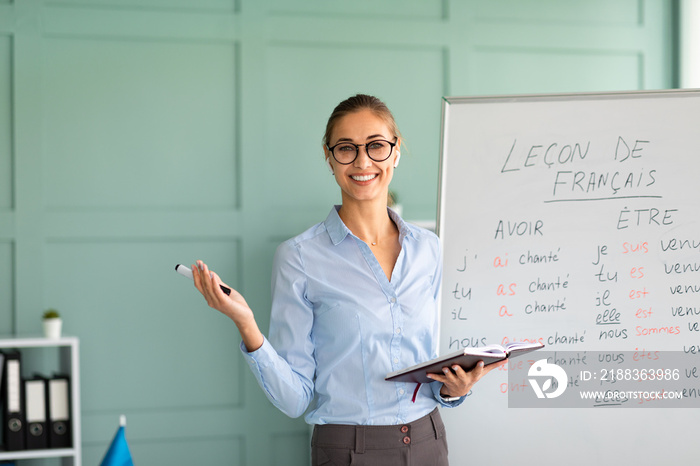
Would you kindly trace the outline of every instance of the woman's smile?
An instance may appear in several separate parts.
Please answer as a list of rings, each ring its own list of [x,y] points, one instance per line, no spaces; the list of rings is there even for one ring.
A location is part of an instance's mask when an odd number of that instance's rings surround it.
[[[358,182],[366,182],[370,181],[374,179],[379,175],[376,174],[368,174],[364,175],[351,175],[350,177],[354,180]]]

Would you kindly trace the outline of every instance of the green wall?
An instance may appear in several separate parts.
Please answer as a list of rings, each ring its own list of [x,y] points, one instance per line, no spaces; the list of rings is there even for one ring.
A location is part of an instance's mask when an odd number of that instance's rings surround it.
[[[175,264],[205,259],[228,283],[243,291],[265,330],[268,324],[270,262],[277,243],[323,219],[340,194],[322,161],[321,138],[327,116],[338,101],[358,91],[382,97],[393,110],[408,144],[393,184],[409,220],[433,221],[436,215],[441,96],[657,89],[674,86],[674,3],[669,0],[591,0],[571,2],[556,0],[69,0],[0,0],[0,334],[38,334],[42,310],[54,306],[64,313],[64,332],[81,338],[82,411],[84,464],[96,464],[106,449],[121,413],[127,414],[129,443],[137,464],[188,464],[227,465],[308,464],[308,429],[301,419],[290,420],[269,405],[239,356],[235,326],[205,305],[189,282],[172,271]]]

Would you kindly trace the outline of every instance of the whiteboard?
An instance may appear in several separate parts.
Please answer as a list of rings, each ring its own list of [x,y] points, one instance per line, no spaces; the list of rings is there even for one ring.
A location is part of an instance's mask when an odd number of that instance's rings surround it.
[[[444,273],[441,300],[440,353],[510,341],[538,341],[561,353],[606,351],[671,351],[700,359],[700,148],[700,91],[695,90],[461,98],[444,98],[437,230],[444,248]],[[700,410],[684,408],[508,408],[509,393],[517,390],[505,367],[484,377],[459,409],[443,409],[452,464],[504,464],[539,465],[545,460],[560,460],[566,464],[695,464],[695,432]],[[700,386],[690,375],[687,386]]]

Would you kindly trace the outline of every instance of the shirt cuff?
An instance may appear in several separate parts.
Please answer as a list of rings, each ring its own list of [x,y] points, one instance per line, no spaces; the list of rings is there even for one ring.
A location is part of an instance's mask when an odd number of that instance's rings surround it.
[[[273,365],[273,359],[276,354],[276,352],[265,336],[263,336],[263,343],[261,347],[249,353],[242,340],[240,344],[240,349],[246,361],[253,367],[257,366],[260,367],[267,367]]]
[[[443,385],[441,382],[434,381],[430,383],[431,390],[432,390],[435,398],[441,406],[446,407],[457,407],[463,403],[467,395],[461,397],[457,400],[448,402],[444,400],[440,394],[440,391]]]

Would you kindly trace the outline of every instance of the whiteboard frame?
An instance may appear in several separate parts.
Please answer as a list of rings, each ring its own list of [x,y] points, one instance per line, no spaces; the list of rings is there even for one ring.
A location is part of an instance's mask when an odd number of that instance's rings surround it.
[[[469,105],[509,103],[607,101],[627,101],[637,99],[656,99],[689,97],[696,98],[700,97],[700,89],[669,89],[663,90],[622,91],[577,93],[505,95],[449,97],[443,97],[440,148],[436,232],[440,239],[444,256],[446,251],[445,238],[450,232],[446,230],[447,221],[445,214],[448,202],[446,197],[450,156],[447,150],[451,130],[458,132],[459,128],[450,128],[451,118],[451,105]],[[631,410],[624,412],[632,425],[641,426],[650,419],[662,419],[668,423],[676,421],[676,414],[683,412],[676,409],[655,411],[652,416],[641,410]],[[692,427],[681,427],[677,432],[672,429],[664,429],[664,436],[660,439],[677,438],[686,443],[689,447],[673,454],[682,455],[688,460],[691,449],[688,439],[693,432]],[[451,439],[464,439],[464,433],[457,429],[450,433],[456,422],[462,422],[464,415],[445,411],[444,420],[448,430],[448,443]],[[652,442],[644,442],[642,437],[623,437],[607,441],[602,444],[628,448],[636,442],[643,442],[646,448],[656,448]],[[609,427],[620,420],[621,415],[619,411],[603,409],[596,412],[597,421]],[[439,329],[438,350],[443,347],[443,333],[448,332],[443,326],[443,319],[448,318],[446,310],[442,308],[444,291],[442,289],[439,295]],[[572,464],[590,464],[590,458],[595,455],[595,450],[592,446],[590,450],[581,450],[582,454],[568,461]],[[551,415],[555,422],[563,423],[568,422],[567,411],[552,410]],[[526,454],[521,464],[539,464],[543,458],[550,459],[544,456]],[[485,414],[494,405],[488,404],[472,408],[477,416]],[[461,445],[450,451],[451,461],[457,461],[457,454],[465,454]],[[625,457],[626,453],[623,448],[611,449],[612,457],[620,458]],[[587,437],[579,436],[574,444],[580,447],[588,441]],[[476,430],[489,438],[488,432],[477,425]],[[680,418],[685,419],[696,415],[692,413]],[[660,451],[666,446],[660,442],[658,446]],[[536,425],[532,424],[527,430],[536,429]],[[619,464],[628,464],[622,461],[613,460]],[[489,422],[499,422],[489,418]],[[482,450],[490,447],[482,445]],[[482,438],[474,438],[478,442]],[[683,463],[690,464],[690,460]],[[517,442],[512,443],[519,447]]]

